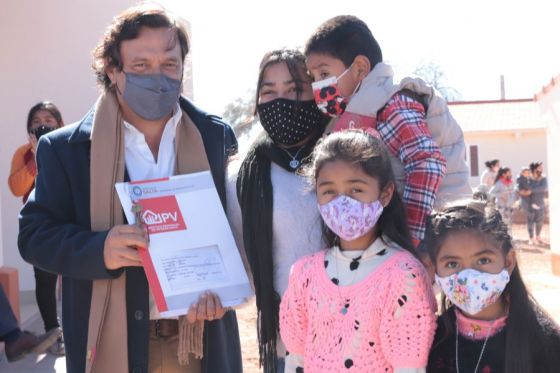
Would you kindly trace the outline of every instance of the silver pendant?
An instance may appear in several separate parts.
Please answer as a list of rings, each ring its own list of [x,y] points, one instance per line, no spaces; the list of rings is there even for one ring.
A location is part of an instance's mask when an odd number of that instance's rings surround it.
[[[292,169],[297,169],[299,167],[300,163],[299,161],[294,159],[295,160],[290,161],[290,163],[289,164]]]
[[[344,315],[348,312],[348,309],[347,308],[343,306],[340,310],[340,313]]]

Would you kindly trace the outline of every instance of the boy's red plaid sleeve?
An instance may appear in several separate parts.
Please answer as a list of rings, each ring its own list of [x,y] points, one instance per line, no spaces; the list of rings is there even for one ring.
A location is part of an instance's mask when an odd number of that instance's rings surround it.
[[[406,177],[403,195],[403,199],[406,206],[408,222],[413,238],[421,240],[424,236],[426,218],[431,212],[440,183],[446,170],[446,161],[442,155],[438,146],[433,139],[428,129],[425,116],[425,110],[422,104],[403,94],[395,94],[379,114],[377,129],[392,154],[400,159],[404,166]]]

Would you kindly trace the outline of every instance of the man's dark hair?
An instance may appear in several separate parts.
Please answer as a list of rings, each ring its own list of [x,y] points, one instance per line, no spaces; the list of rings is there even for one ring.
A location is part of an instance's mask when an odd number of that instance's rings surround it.
[[[358,55],[363,55],[368,58],[372,69],[375,65],[383,60],[381,48],[372,34],[366,23],[354,16],[346,15],[333,17],[321,24],[308,40],[306,44],[304,54],[308,56],[313,53],[326,54],[339,59],[343,62],[346,67],[349,67]]]
[[[178,42],[181,48],[181,53],[183,64],[189,49],[189,44],[188,35],[184,26],[163,8],[152,5],[146,4],[129,8],[115,18],[113,22],[108,28],[102,39],[93,51],[93,62],[92,66],[97,77],[98,84],[106,89],[111,86],[111,81],[106,73],[106,69],[112,67],[116,67],[122,70],[123,67],[120,49],[122,41],[131,40],[137,38],[142,27],[155,28],[167,28],[175,33],[176,37],[172,40],[173,46]]]

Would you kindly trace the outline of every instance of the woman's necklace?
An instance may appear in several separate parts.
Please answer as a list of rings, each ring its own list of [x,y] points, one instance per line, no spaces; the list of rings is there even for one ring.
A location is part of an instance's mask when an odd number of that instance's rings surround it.
[[[479,370],[478,369],[480,363],[487,344],[490,335],[494,324],[495,320],[494,318],[491,325],[488,329],[487,334],[484,341],[476,366],[474,372],[475,373]],[[458,350],[459,350],[458,345],[458,337],[459,333],[458,322],[456,318],[456,349],[456,372],[459,373],[459,362],[458,355],[459,357]]]
[[[295,170],[296,169],[299,167],[301,162],[297,159],[298,156],[301,151],[303,150],[304,146],[302,146],[296,153],[295,155],[292,155],[287,149],[279,147],[281,149],[289,155],[292,160],[289,162],[289,166],[293,169]]]

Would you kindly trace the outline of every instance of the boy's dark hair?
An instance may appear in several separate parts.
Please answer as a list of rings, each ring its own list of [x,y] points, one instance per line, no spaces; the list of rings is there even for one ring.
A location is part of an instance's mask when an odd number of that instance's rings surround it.
[[[537,373],[533,368],[536,359],[548,344],[547,339],[554,334],[558,335],[558,327],[528,292],[523,281],[517,264],[511,274],[510,280],[502,295],[508,302],[509,309],[507,322],[504,371],[510,373]],[[477,200],[466,200],[453,203],[441,211],[432,213],[428,219],[425,241],[430,258],[435,266],[438,253],[445,240],[453,233],[468,232],[482,236],[496,243],[503,251],[504,255],[513,249],[512,238],[508,232],[507,226],[503,221],[501,215],[493,205],[485,201]],[[452,321],[450,313],[446,311],[451,307],[451,303],[443,295],[442,300],[442,314],[445,331],[442,339],[433,343],[438,344],[454,336],[455,326]]]
[[[349,67],[358,55],[363,55],[368,58],[372,69],[375,65],[383,60],[381,48],[368,27],[365,22],[354,16],[347,15],[333,17],[321,24],[307,41],[304,54],[308,57],[311,53],[326,54],[341,60],[347,68]]]
[[[385,146],[381,140],[360,130],[348,130],[334,133],[319,141],[313,152],[311,161],[304,171],[310,181],[314,186],[318,175],[325,164],[337,161],[342,161],[357,165],[368,175],[375,178],[379,181],[380,190],[383,190],[392,183],[395,187],[391,200],[384,210],[377,224],[379,234],[385,236],[417,257],[408,226],[403,202],[396,188],[396,184],[389,156]],[[326,244],[331,247],[338,243],[338,237],[323,223],[323,236]]]
[[[92,66],[96,75],[98,84],[105,89],[111,88],[111,82],[106,72],[106,68],[116,67],[122,70],[123,66],[120,49],[121,45],[123,41],[136,39],[143,27],[154,28],[167,28],[175,33],[176,37],[172,40],[173,48],[178,41],[181,49],[181,55],[183,64],[189,49],[189,42],[187,33],[183,24],[174,18],[165,9],[153,4],[140,4],[140,5],[129,8],[114,18],[113,22],[106,31],[102,39],[93,51],[93,62]]]
[[[29,134],[32,123],[33,118],[36,113],[43,110],[48,112],[54,117],[57,122],[58,126],[56,127],[61,127],[64,125],[62,117],[60,112],[58,108],[52,102],[48,101],[42,101],[33,106],[30,110],[28,114],[27,121],[27,131]]]

